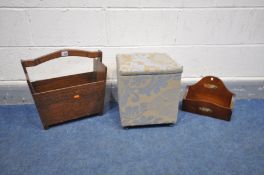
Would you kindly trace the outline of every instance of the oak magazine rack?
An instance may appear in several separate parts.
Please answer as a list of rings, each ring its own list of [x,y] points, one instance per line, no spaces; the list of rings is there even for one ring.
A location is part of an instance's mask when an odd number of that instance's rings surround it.
[[[105,88],[106,84],[107,68],[102,62],[102,52],[100,51],[93,52],[78,50],[67,49],[65,50],[60,50],[32,60],[20,60],[26,77],[26,79],[34,101],[40,116],[41,121],[44,128],[47,129],[52,125],[54,125],[83,117],[103,113],[104,107]],[[62,57],[67,57],[69,56],[76,56],[90,59],[90,58],[94,59],[94,68],[93,72],[88,72],[60,77],[34,81],[30,81],[29,76],[27,71],[27,67],[33,67],[48,61]]]
[[[182,105],[182,110],[189,112],[195,113],[220,119],[228,121],[230,121],[232,113],[234,101],[234,98],[235,94],[229,91],[224,84],[219,78],[212,76],[207,76],[203,78],[200,81],[193,85],[189,86],[186,88],[186,92],[183,98]]]

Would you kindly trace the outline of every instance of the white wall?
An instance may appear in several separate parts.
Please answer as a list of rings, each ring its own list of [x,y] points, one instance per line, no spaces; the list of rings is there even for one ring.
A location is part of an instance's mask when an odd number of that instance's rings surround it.
[[[122,0],[27,0],[0,0],[0,81],[12,81],[25,80],[20,63],[20,59],[33,58],[63,48],[74,48],[90,50],[102,50],[104,54],[103,61],[108,67],[108,79],[115,79],[115,55],[119,53],[140,52],[166,52],[184,66],[183,78],[195,78],[210,74],[221,77],[229,77],[233,79],[264,79],[264,0]]]

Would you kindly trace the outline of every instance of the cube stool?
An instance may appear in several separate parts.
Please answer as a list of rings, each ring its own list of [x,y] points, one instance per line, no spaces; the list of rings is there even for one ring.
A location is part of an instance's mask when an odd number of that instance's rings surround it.
[[[122,127],[159,124],[168,124],[175,123],[177,119],[180,90],[181,76],[183,68],[167,55],[162,53],[136,53],[134,54],[121,54],[117,55],[117,68],[118,90],[118,99],[121,122]]]

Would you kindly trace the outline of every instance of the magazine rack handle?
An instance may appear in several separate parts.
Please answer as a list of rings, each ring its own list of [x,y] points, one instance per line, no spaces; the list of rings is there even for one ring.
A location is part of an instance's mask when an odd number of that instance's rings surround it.
[[[98,51],[93,52],[80,50],[70,49],[63,49],[65,50],[61,50],[48,54],[35,59],[27,60],[21,60],[22,67],[26,77],[26,80],[30,88],[31,93],[35,92],[30,81],[27,70],[26,68],[29,67],[37,66],[38,65],[51,60],[62,57],[75,56],[90,58],[92,58],[98,60],[101,64],[102,62],[102,53],[100,50]]]
[[[193,85],[189,86],[194,91],[198,92],[199,91],[203,91],[207,93],[205,94],[211,95],[215,95],[217,94],[222,97],[227,96],[231,96],[235,95],[235,94],[228,90],[225,85],[222,81],[222,80],[214,76],[207,76],[203,78],[200,81]]]
[[[35,59],[27,60],[21,60],[21,61],[23,68],[27,67],[31,67],[36,66],[40,64],[57,58],[71,56],[75,56],[91,58],[98,58],[97,60],[101,62],[102,62],[102,52],[100,51],[91,52],[87,51],[77,50],[67,49],[65,50],[61,50],[45,55]]]

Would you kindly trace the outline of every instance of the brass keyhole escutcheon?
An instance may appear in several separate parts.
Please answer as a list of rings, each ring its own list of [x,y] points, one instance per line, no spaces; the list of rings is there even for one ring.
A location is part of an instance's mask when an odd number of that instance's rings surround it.
[[[205,83],[204,86],[205,88],[212,89],[217,89],[218,88],[217,85],[212,84],[208,83]]]
[[[198,109],[201,111],[209,113],[212,113],[214,111],[212,109],[205,107],[199,107]]]
[[[76,96],[75,94],[73,98],[75,99],[79,99],[80,97],[81,96],[77,94]]]

